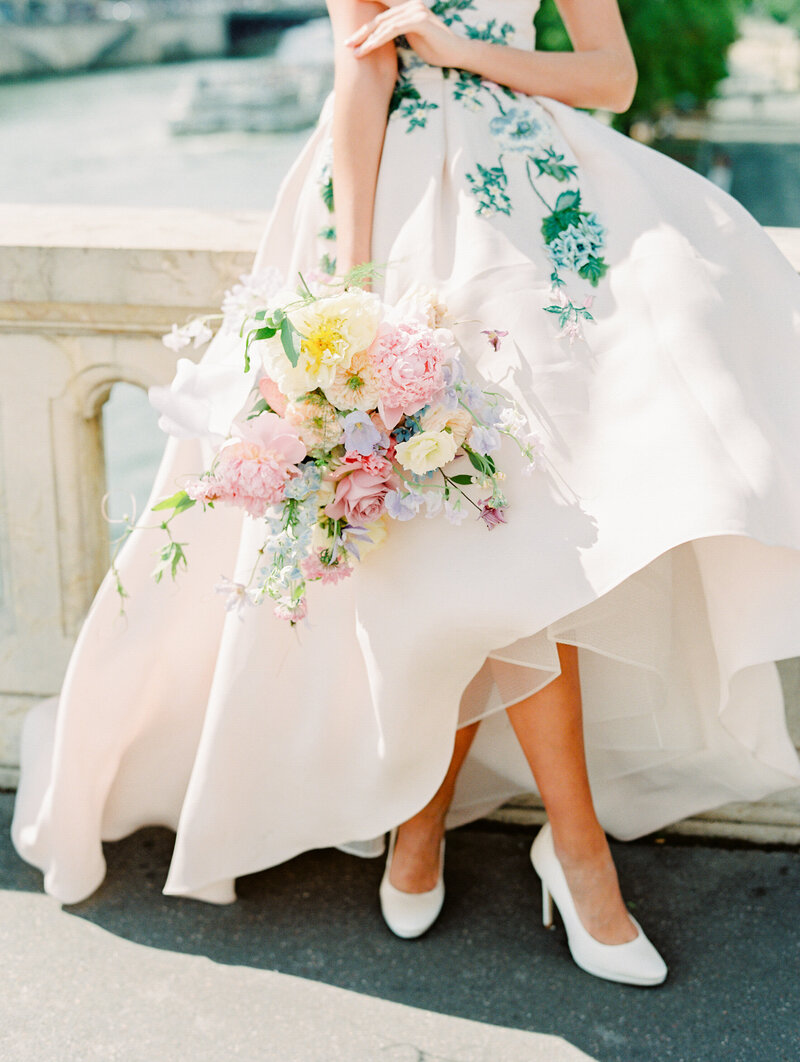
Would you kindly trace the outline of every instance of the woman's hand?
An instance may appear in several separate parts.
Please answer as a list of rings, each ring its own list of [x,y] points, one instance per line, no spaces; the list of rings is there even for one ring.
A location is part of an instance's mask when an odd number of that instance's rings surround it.
[[[383,0],[387,9],[363,25],[343,43],[353,48],[355,56],[362,57],[401,35],[406,37],[410,46],[427,64],[443,67],[458,67],[460,58],[464,53],[465,40],[450,30],[441,19],[432,13],[422,0]]]

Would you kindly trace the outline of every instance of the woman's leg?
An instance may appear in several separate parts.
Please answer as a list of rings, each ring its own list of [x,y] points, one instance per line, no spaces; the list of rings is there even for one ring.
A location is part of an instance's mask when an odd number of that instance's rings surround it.
[[[558,644],[561,674],[541,690],[508,709],[508,714],[543,799],[553,831],[553,841],[581,920],[588,931],[601,942],[615,944],[634,939],[636,932],[621,896],[616,873],[605,835],[596,817],[587,774],[583,740],[582,711],[576,647]],[[452,798],[458,773],[472,743],[478,723],[457,730],[454,752],[445,780],[429,804],[399,828],[392,865],[391,884],[406,892],[425,892],[435,887],[439,871],[439,845],[444,832],[444,819]]]
[[[620,892],[617,876],[605,834],[596,817],[587,773],[584,746],[577,647],[557,644],[562,673],[540,691],[508,709],[508,715],[533,774],[546,809],[553,833],[553,841],[581,921],[592,936],[604,943],[615,944],[635,939],[637,932],[630,919]]]
[[[390,882],[396,888],[409,893],[425,892],[434,888],[438,880],[440,843],[445,830],[445,817],[453,797],[457,776],[474,738],[479,722],[457,729],[453,754],[446,776],[433,798],[420,812],[403,824],[398,831],[391,869]]]

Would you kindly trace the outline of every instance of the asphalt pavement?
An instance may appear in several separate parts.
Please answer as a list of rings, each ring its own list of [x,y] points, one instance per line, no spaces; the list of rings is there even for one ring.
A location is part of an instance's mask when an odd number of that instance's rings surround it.
[[[800,853],[793,849],[722,846],[658,837],[612,846],[628,904],[669,963],[669,980],[656,990],[613,985],[584,974],[571,962],[560,921],[552,931],[540,926],[540,888],[526,856],[533,831],[482,822],[447,835],[445,911],[431,931],[419,941],[399,941],[383,926],[376,897],[383,861],[358,859],[334,850],[311,851],[279,867],[237,880],[238,902],[223,907],[162,895],[174,835],[154,827],[107,845],[108,875],[98,892],[80,904],[63,907],[42,893],[41,875],[18,858],[7,836],[14,794],[0,793],[0,938],[6,973],[0,1008],[0,1056],[4,1062],[107,1062],[202,1062],[235,1058],[256,1062],[574,1062],[587,1057],[601,1062],[798,1062],[800,1053]]]

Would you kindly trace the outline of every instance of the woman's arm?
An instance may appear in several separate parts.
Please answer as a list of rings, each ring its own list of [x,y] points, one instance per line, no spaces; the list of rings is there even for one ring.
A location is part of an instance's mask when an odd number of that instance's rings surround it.
[[[453,32],[419,0],[386,0],[387,8],[363,26],[346,41],[357,56],[367,57],[398,35],[405,34],[410,44],[425,61],[433,65],[458,67],[525,94],[546,96],[577,107],[600,108],[621,112],[628,108],[632,100],[637,78],[635,63],[616,0],[555,0],[575,49],[572,53],[548,53],[524,50],[461,37]]]
[[[370,260],[373,210],[378,171],[384,138],[389,104],[397,73],[396,48],[391,40],[372,49],[366,59],[357,59],[344,41],[354,30],[383,9],[382,5],[366,0],[327,0],[334,35],[335,51],[333,138],[333,182],[337,237],[337,272],[344,273],[354,266]]]

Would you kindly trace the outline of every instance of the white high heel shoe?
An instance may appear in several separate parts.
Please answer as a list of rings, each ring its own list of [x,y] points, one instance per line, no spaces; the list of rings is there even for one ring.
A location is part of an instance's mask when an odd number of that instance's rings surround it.
[[[389,882],[397,832],[397,828],[391,831],[386,866],[379,891],[382,914],[387,925],[396,936],[406,939],[419,937],[431,927],[438,917],[444,901],[443,865],[444,861],[444,839],[441,843],[439,877],[434,889],[420,893],[410,893],[399,890]]]
[[[541,879],[543,904],[543,925],[550,926],[553,920],[552,904],[554,899],[563,920],[572,957],[578,966],[594,976],[617,982],[641,986],[654,986],[662,983],[667,975],[667,967],[659,953],[648,939],[635,918],[631,917],[639,935],[631,941],[615,945],[603,944],[589,933],[580,920],[560,863],[555,852],[550,825],[546,823],[538,833],[531,848],[530,857],[534,868]]]

